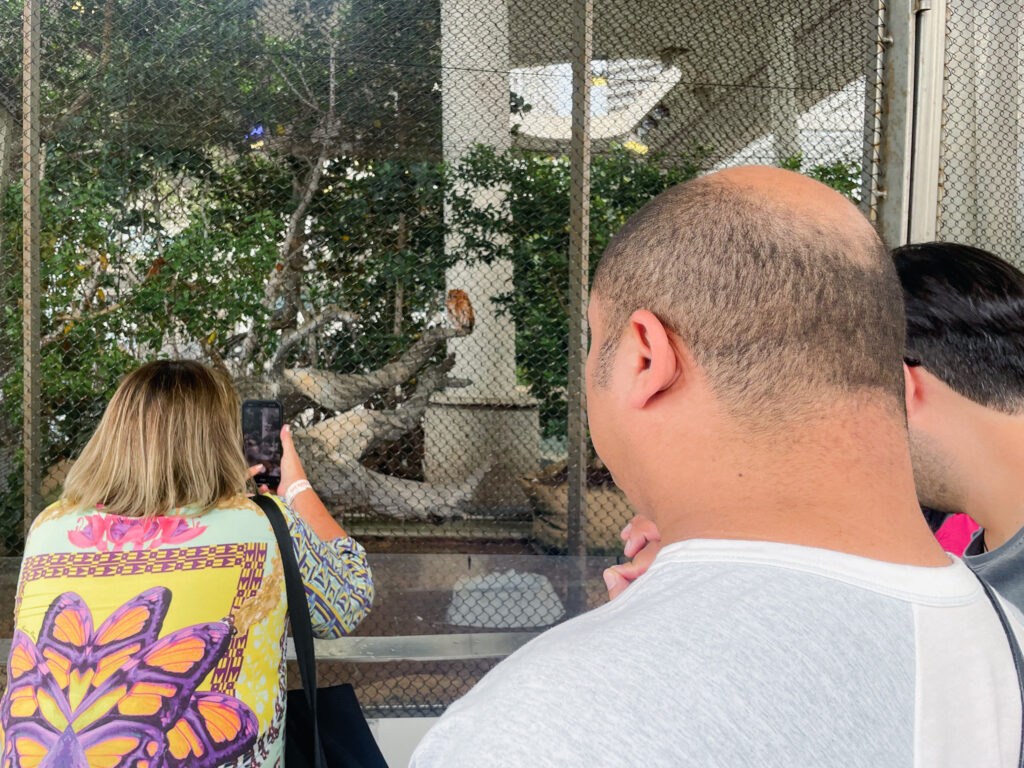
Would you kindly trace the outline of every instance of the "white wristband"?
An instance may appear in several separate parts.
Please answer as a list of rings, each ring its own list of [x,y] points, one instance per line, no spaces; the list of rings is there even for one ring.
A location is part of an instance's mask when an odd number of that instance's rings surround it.
[[[292,483],[287,489],[284,496],[285,503],[291,508],[296,497],[303,492],[308,490],[312,490],[312,487],[308,480],[304,479],[300,479]]]

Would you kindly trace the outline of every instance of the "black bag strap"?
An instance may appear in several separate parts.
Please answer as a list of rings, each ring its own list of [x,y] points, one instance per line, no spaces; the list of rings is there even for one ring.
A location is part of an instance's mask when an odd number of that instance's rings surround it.
[[[1018,687],[1021,692],[1022,710],[1021,743],[1019,758],[1019,765],[1024,768],[1024,657],[1014,631],[999,600],[994,591],[982,578],[978,577],[985,593],[995,609],[1009,642],[1018,680]]]
[[[269,521],[276,537],[282,560],[288,604],[288,612],[302,684],[311,716],[316,768],[325,768],[326,764],[320,742],[316,690],[316,662],[313,647],[313,635],[304,586],[295,555],[293,543],[283,514],[275,502],[266,495],[258,494],[252,500],[262,509]]]

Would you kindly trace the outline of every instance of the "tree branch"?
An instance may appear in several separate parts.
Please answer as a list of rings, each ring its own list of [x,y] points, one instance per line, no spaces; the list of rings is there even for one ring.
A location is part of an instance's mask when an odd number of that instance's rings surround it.
[[[315,95],[310,87],[308,82],[305,78],[300,67],[297,69],[297,73],[302,84],[309,98],[315,102]],[[319,107],[315,107],[316,111],[319,111]]]
[[[328,113],[330,126],[333,130],[333,126],[336,110],[336,49],[337,45],[332,33],[329,33],[330,42],[329,45],[329,100]]]
[[[92,95],[89,91],[83,89],[68,108],[59,113],[45,129],[41,131],[41,138],[44,143],[60,130],[67,121],[81,111],[88,103],[91,99]]]
[[[39,342],[44,346],[55,342],[66,336],[70,326],[85,320],[93,320],[115,311],[121,307],[120,301],[95,312],[87,314],[99,290],[102,279],[102,267],[97,271],[95,271],[83,287],[82,296],[77,308],[66,314],[56,316],[56,320],[64,324],[62,329],[43,336]]]
[[[456,485],[424,483],[381,474],[368,469],[352,458],[336,454],[324,460],[308,463],[309,477],[325,503],[350,509],[363,507],[388,518],[403,520],[431,520],[437,522],[465,516],[467,503],[471,500],[489,468],[487,464],[480,467],[463,483]]]
[[[283,369],[287,354],[301,341],[327,324],[340,320],[349,324],[355,322],[356,316],[352,313],[342,310],[334,305],[330,305],[318,315],[308,321],[300,327],[288,333],[283,334],[270,366],[271,374],[280,375]]]
[[[225,364],[223,359],[215,347],[206,338],[200,339],[200,344],[204,352],[215,368],[230,380],[234,379]]]
[[[442,362],[426,369],[418,379],[416,391],[409,399],[393,410],[376,410],[357,407],[301,430],[296,430],[295,437],[304,455],[328,456],[338,454],[354,457],[360,460],[381,443],[397,440],[420,424],[431,395],[446,385],[446,375],[455,363],[454,356],[450,356]]]
[[[306,214],[317,189],[327,157],[327,143],[321,145],[321,150],[308,178],[298,204],[290,216],[283,241],[279,251],[283,267],[280,271],[274,271],[267,283],[263,304],[266,312],[272,312],[274,303],[292,270],[301,269],[301,265],[291,263],[292,250],[300,225]],[[250,325],[248,335],[244,342],[240,363],[243,367],[247,361],[251,360],[256,348],[257,341],[255,332],[256,320]]]
[[[282,382],[299,394],[314,401],[331,410],[346,411],[363,403],[375,394],[408,381],[417,371],[425,365],[441,343],[452,338],[467,335],[468,331],[444,327],[429,328],[401,357],[375,371],[365,374],[343,374],[307,368],[283,370]]]
[[[57,342],[65,336],[70,329],[68,325],[74,325],[83,322],[88,322],[112,313],[122,308],[122,303],[116,303],[107,306],[100,310],[87,314],[79,312],[58,316],[56,319],[65,324],[60,330],[52,332],[41,337],[40,342],[41,346],[45,346]]]
[[[66,122],[81,111],[92,100],[92,93],[88,89],[88,83],[100,79],[109,65],[113,31],[113,17],[115,9],[115,0],[106,0],[104,7],[104,19],[101,37],[99,64],[98,71],[90,78],[86,78],[86,90],[81,91],[69,107],[58,114],[50,124],[42,132],[42,140],[45,142],[63,127]]]
[[[301,102],[315,112],[319,112],[319,107],[313,102],[303,97],[295,87],[290,80],[277,63],[275,57],[272,55],[268,57],[278,74],[296,97]]]

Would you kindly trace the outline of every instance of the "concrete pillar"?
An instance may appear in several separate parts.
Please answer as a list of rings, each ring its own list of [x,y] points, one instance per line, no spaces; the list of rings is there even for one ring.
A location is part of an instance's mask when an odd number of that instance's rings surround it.
[[[446,274],[447,288],[464,290],[474,306],[476,325],[471,336],[452,340],[449,348],[457,357],[451,376],[470,381],[469,386],[443,391],[435,396],[424,418],[426,478],[433,482],[460,482],[486,464],[491,468],[474,501],[485,507],[524,507],[527,502],[515,476],[536,470],[539,448],[537,403],[515,384],[515,327],[510,317],[500,315],[494,299],[512,290],[512,264],[501,260],[490,265],[459,263]],[[505,0],[441,0],[443,146],[445,160],[454,166],[474,144],[483,143],[502,151],[510,147],[508,6]],[[482,205],[504,206],[504,195],[494,190],[472,189],[466,191]],[[461,240],[450,235],[447,248],[462,250]]]
[[[1024,225],[1024,155],[1021,138],[1024,134],[1021,79],[1024,69],[1019,31],[1024,15],[1023,0],[1006,0],[1000,3],[987,5],[983,14],[967,2],[951,2],[947,29],[945,110],[941,152],[938,236],[944,240],[957,241],[983,248],[1020,263],[1024,260],[1020,238]]]

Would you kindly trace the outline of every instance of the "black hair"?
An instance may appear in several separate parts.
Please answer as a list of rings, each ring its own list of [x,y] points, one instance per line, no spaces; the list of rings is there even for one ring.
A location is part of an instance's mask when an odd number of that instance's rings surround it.
[[[989,252],[962,244],[933,242],[903,246],[893,251],[893,258],[903,289],[907,322],[907,359],[922,365],[956,392],[982,405],[1010,413],[1024,411],[1024,272]]]

